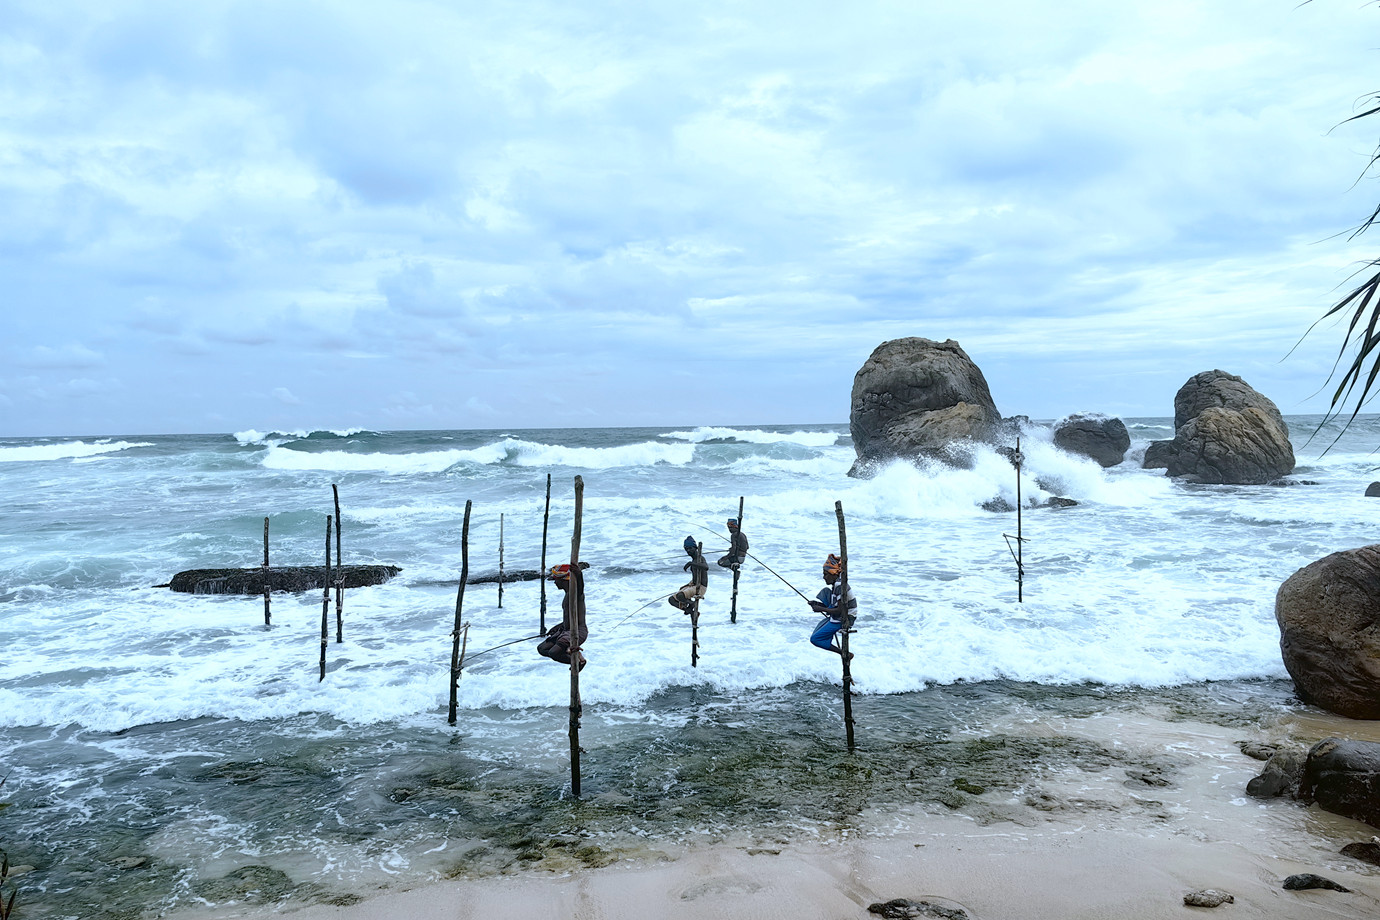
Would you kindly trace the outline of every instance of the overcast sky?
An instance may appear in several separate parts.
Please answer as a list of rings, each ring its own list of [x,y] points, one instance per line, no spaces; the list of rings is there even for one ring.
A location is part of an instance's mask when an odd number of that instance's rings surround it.
[[[1080,410],[1128,416],[1171,416],[1174,391],[1192,374],[1217,367],[1241,375],[1290,413],[1316,412],[1340,335],[1326,327],[1284,357],[1380,239],[1344,235],[1374,207],[1380,187],[1358,177],[1377,140],[1374,119],[1336,127],[1377,89],[1377,7],[1358,0],[1162,0],[751,2],[81,2],[6,0],[0,8],[0,435],[78,435],[320,428],[477,428],[846,422],[853,374],[880,341],[907,335],[956,339],[984,371],[1001,412],[1049,419]]]

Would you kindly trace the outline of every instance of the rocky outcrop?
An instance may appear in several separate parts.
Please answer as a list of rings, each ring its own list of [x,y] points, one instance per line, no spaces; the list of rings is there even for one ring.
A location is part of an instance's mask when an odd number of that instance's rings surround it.
[[[1053,436],[1054,444],[1064,451],[1088,457],[1096,461],[1105,468],[1114,466],[1122,462],[1131,443],[1129,434],[1122,420],[1099,414],[1081,413],[1066,417],[1055,424]]]
[[[911,337],[887,341],[877,347],[856,373],[851,396],[850,430],[858,460],[850,474],[862,474],[871,464],[892,459],[941,455],[947,445],[960,440],[987,440],[1001,419],[982,373],[956,341],[936,342],[927,338]]]
[[[1380,827],[1380,743],[1336,738],[1324,739],[1310,749],[1298,796],[1306,802],[1314,802],[1324,810]]]
[[[1170,441],[1155,442],[1145,451],[1144,468],[1165,468],[1170,476],[1211,484],[1266,484],[1293,471],[1295,461],[1287,427],[1275,403],[1252,388],[1241,378],[1216,369],[1198,374],[1185,383],[1175,396],[1175,437]]]
[[[174,592],[201,594],[262,594],[265,580],[263,567],[190,570],[176,573],[167,586]],[[274,593],[294,593],[325,588],[325,566],[304,566],[300,567],[271,567],[267,569],[269,586]],[[388,565],[348,565],[332,568],[332,582],[343,569],[346,589],[382,584],[401,571],[400,567]]]
[[[1372,482],[1367,488],[1365,492],[1365,497],[1380,497],[1380,481]]]
[[[1302,700],[1355,719],[1380,719],[1380,544],[1334,553],[1302,568],[1285,580],[1276,593],[1275,612],[1281,635],[1280,644],[1283,661]]]

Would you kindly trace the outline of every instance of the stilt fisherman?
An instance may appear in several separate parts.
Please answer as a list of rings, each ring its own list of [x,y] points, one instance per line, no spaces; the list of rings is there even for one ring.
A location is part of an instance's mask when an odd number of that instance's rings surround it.
[[[564,592],[562,603],[563,621],[552,626],[537,647],[538,653],[553,660],[568,665],[572,662],[570,654],[572,624],[577,631],[579,646],[583,646],[588,636],[585,613],[583,572],[582,565],[573,568],[568,564],[555,565],[550,569],[549,576],[557,588]],[[578,665],[581,671],[587,662],[581,651]]]
[[[838,556],[830,553],[823,565],[823,578],[827,586],[818,593],[816,600],[809,602],[812,610],[825,615],[811,635],[810,641],[814,646],[842,655],[842,649],[832,641],[845,626],[850,629],[856,619],[857,602],[850,585],[845,592],[841,583],[842,565]]]
[[[691,536],[687,536],[682,545],[691,560],[683,565],[683,570],[690,573],[690,581],[681,587],[668,598],[668,602],[688,615],[696,599],[703,598],[707,590],[708,574],[708,564],[703,555],[698,542]]]
[[[740,531],[738,519],[732,518],[727,520],[727,525],[730,535],[730,545],[729,552],[717,560],[717,565],[737,571],[746,560],[749,547],[747,537]]]

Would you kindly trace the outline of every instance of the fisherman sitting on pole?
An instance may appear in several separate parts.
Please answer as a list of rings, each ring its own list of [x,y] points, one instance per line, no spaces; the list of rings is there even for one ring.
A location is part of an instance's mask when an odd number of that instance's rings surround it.
[[[686,536],[683,546],[691,561],[684,564],[683,570],[690,572],[691,580],[668,597],[668,603],[689,615],[696,599],[703,598],[707,590],[708,572],[708,564],[703,556],[698,542],[691,536]]]
[[[565,593],[562,602],[563,621],[551,627],[537,648],[539,654],[566,665],[570,665],[571,623],[578,616],[578,633],[579,643],[582,647],[588,636],[585,614],[583,572],[584,562],[574,569],[568,564],[555,565],[551,569],[549,575],[556,587]],[[581,671],[587,662],[581,651],[578,665]]]
[[[856,617],[857,601],[849,585],[845,599],[842,595],[845,587],[839,582],[843,567],[838,556],[830,553],[823,566],[823,579],[828,585],[818,593],[816,600],[808,601],[812,610],[825,615],[811,635],[810,641],[814,646],[842,655],[842,649],[833,643],[834,636],[845,627],[843,608],[847,609],[847,625],[850,630]]]
[[[747,558],[749,546],[747,538],[741,531],[736,517],[727,520],[727,525],[730,535],[730,546],[728,554],[718,559],[717,564],[722,567],[730,568],[736,571]]]

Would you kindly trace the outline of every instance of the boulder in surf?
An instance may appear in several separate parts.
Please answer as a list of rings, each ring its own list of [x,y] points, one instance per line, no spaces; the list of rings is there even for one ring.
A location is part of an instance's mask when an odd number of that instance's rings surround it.
[[[1267,484],[1293,471],[1295,461],[1287,425],[1275,404],[1237,376],[1217,369],[1196,374],[1181,387],[1175,398],[1175,437],[1170,441],[1156,441],[1148,448],[1142,465],[1146,468],[1164,468],[1171,477],[1212,484]]]
[[[1300,569],[1283,582],[1276,594],[1275,615],[1280,631],[1280,645],[1283,662],[1293,681],[1301,700],[1354,719],[1380,719],[1380,544],[1333,553]]]
[[[1060,420],[1054,425],[1053,440],[1056,446],[1067,452],[1091,458],[1105,468],[1115,466],[1123,461],[1131,443],[1129,433],[1125,425],[1120,419],[1094,413],[1077,413]]]
[[[897,458],[914,459],[924,456],[942,457],[949,444],[962,440],[988,441],[1001,420],[982,372],[954,339],[938,342],[920,336],[890,340],[878,345],[856,374],[851,395],[850,430],[857,458],[849,475],[865,475],[875,464]]]

